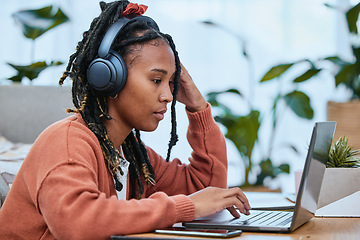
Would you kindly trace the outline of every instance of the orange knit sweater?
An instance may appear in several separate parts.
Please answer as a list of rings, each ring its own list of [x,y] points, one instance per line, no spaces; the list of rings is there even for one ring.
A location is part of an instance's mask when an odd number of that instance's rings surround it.
[[[193,150],[189,165],[183,164],[177,158],[168,163],[159,155],[148,147],[148,153],[156,175],[156,186],[146,186],[142,200],[118,200],[114,185],[113,178],[105,163],[99,143],[96,137],[89,129],[79,114],[69,117],[50,126],[38,137],[19,171],[3,206],[0,211],[0,239],[108,239],[112,235],[119,235],[146,232],[150,232],[157,228],[170,226],[177,222],[193,220],[194,216],[194,207],[191,200],[187,195],[208,186],[226,187],[227,169],[226,149],[224,137],[221,133],[211,114],[210,105],[205,110],[195,113],[187,112],[189,120],[187,138]]]

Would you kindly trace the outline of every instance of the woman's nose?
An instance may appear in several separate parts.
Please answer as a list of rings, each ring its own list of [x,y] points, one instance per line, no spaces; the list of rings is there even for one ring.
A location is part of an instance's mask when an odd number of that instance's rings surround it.
[[[166,87],[162,93],[159,98],[160,102],[164,102],[164,101],[168,103],[170,103],[173,99],[173,97],[172,92],[170,87]]]

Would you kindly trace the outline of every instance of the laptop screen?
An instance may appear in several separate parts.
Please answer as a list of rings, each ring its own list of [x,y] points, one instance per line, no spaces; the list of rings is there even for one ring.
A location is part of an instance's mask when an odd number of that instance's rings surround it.
[[[326,167],[326,163],[328,160],[329,153],[335,130],[336,122],[317,122],[314,127],[305,164],[296,202],[297,202],[293,218],[295,221],[292,222],[291,229],[295,229],[313,217],[317,209],[317,205],[323,178]]]

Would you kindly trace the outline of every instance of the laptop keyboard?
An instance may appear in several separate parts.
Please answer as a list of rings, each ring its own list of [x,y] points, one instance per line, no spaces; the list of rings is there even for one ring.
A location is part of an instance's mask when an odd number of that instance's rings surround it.
[[[259,226],[257,225],[264,226],[284,226],[291,222],[293,214],[293,212],[275,211],[257,211],[255,212],[251,212],[251,214],[245,219],[241,219],[233,221],[232,224],[237,225],[245,225],[250,226],[254,225]]]

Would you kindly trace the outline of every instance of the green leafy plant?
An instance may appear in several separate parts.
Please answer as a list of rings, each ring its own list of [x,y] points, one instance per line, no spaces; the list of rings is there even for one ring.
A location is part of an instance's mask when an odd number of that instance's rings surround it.
[[[7,64],[16,70],[17,74],[11,77],[7,79],[17,82],[21,82],[24,76],[31,81],[36,78],[44,70],[49,67],[56,66],[63,64],[61,61],[52,61],[49,63],[42,61],[34,62],[34,51],[35,46],[34,41],[43,34],[48,31],[70,20],[69,19],[60,8],[55,8],[52,6],[48,6],[43,8],[32,10],[25,10],[16,12],[12,16],[22,29],[24,36],[32,40],[32,44],[31,59],[32,63],[28,65],[19,65],[8,63]]]
[[[227,130],[225,137],[232,141],[242,157],[246,168],[245,173],[245,181],[244,186],[250,185],[249,178],[250,173],[253,168],[252,157],[252,151],[256,142],[258,139],[258,133],[261,122],[260,116],[260,112],[255,109],[251,109],[247,115],[238,115],[234,113],[227,105],[218,100],[218,96],[225,94],[234,94],[241,98],[243,97],[239,90],[235,89],[224,90],[226,91],[215,92],[211,92],[207,94],[207,101],[215,108],[219,109],[220,113],[213,117],[215,120],[223,125]]]
[[[348,138],[344,136],[339,138],[336,143],[333,144],[331,148],[329,153],[329,157],[328,161],[326,165],[327,168],[355,168],[360,167],[360,158],[356,156],[360,153],[360,149],[354,150],[353,149],[354,146],[348,144]]]
[[[10,66],[17,70],[18,74],[8,79],[17,82],[21,82],[21,81],[23,77],[27,77],[30,80],[37,78],[41,71],[42,71],[48,67],[53,66],[61,65],[63,63],[61,62],[53,62],[53,61],[49,64],[48,64],[45,61],[41,62],[36,62],[30,65],[24,66],[16,65],[8,63]]]
[[[295,114],[300,118],[311,120],[314,114],[310,99],[306,93],[299,90],[299,86],[316,76],[323,71],[336,69],[334,76],[335,86],[344,85],[352,92],[351,99],[355,99],[360,98],[360,44],[352,39],[359,39],[357,25],[360,9],[360,3],[359,3],[343,13],[346,18],[350,34],[350,44],[354,57],[354,61],[349,62],[344,60],[338,56],[331,56],[317,59],[313,61],[309,59],[304,59],[293,62],[279,64],[272,67],[265,74],[259,82],[263,85],[269,82],[277,81],[279,87],[274,97],[271,111],[272,119],[272,129],[268,151],[262,157],[260,161],[253,159],[252,152],[255,144],[259,144],[259,131],[265,117],[264,112],[260,112],[238,89],[232,89],[216,92],[210,92],[207,96],[209,101],[215,108],[220,109],[219,113],[215,116],[216,121],[222,124],[227,130],[225,137],[232,141],[243,158],[246,167],[245,174],[245,186],[250,185],[262,185],[266,177],[275,178],[281,173],[289,173],[289,165],[285,163],[275,167],[272,162],[272,151],[274,147],[274,139],[279,128],[278,122],[282,115],[279,108],[281,101]],[[231,109],[229,104],[222,103],[219,96],[227,94],[234,94],[239,97],[247,103],[249,111],[244,115],[236,115]],[[243,39],[235,33],[225,27],[219,25],[210,21],[204,21],[205,24],[217,27],[234,36],[239,40],[242,48],[242,54],[251,66],[249,56],[245,48],[246,45]],[[255,184],[249,181],[249,174],[256,168],[260,168]],[[296,67],[301,66],[305,68],[298,74],[288,73]],[[292,80],[284,80],[285,73],[293,74]],[[289,143],[288,147],[297,152],[297,148]],[[337,8],[326,4],[326,6],[337,10]],[[255,82],[251,78],[250,82]],[[252,72],[250,68],[248,72]]]
[[[294,62],[276,65],[267,73],[269,78],[277,78],[288,72],[291,69],[301,64],[308,66],[298,75],[294,76],[293,81],[294,83],[298,83],[306,81],[317,75],[324,70],[329,70],[329,63],[330,65],[330,69],[337,69],[334,76],[335,86],[343,85],[352,92],[351,99],[360,99],[360,45],[358,41],[359,37],[357,25],[360,9],[360,2],[347,11],[346,12],[342,12],[346,18],[350,36],[350,40],[349,43],[353,54],[354,60],[350,62],[344,60],[338,56],[332,56],[321,58],[314,60],[305,59]],[[325,5],[336,10],[339,10],[337,8],[327,4]]]
[[[215,120],[224,126],[226,129],[225,137],[234,143],[244,162],[245,168],[245,181],[243,186],[256,185],[263,185],[266,178],[275,178],[282,173],[289,173],[290,169],[289,164],[285,163],[275,166],[272,162],[272,152],[274,148],[274,139],[279,128],[278,124],[278,120],[281,115],[279,112],[279,103],[282,102],[293,112],[299,117],[305,119],[312,119],[314,114],[313,109],[310,103],[310,98],[303,92],[298,89],[301,82],[306,77],[310,78],[311,74],[306,75],[285,88],[285,84],[280,77],[283,72],[292,65],[282,65],[271,68],[260,81],[260,85],[270,81],[278,81],[281,87],[277,88],[271,110],[272,120],[272,130],[268,150],[261,157],[261,159],[253,159],[252,153],[255,145],[259,144],[259,131],[265,117],[265,113],[254,107],[252,102],[238,89],[234,88],[222,91],[213,92],[207,93],[207,100],[214,108],[218,110],[215,116]],[[241,115],[234,113],[229,102],[224,103],[219,96],[232,94],[237,97],[246,104],[249,110],[247,114]],[[221,26],[210,21],[205,21],[204,23],[221,29],[235,36],[239,41],[243,50],[242,55],[249,61],[249,56],[245,48],[245,45],[241,37]],[[256,168],[261,169],[257,174],[255,183],[250,181],[250,173],[256,172]],[[285,146],[297,152],[297,148],[290,143]],[[290,91],[286,91],[283,89],[290,89]],[[252,72],[250,68],[248,72]]]
[[[283,101],[295,114],[301,118],[308,119],[313,119],[313,110],[311,106],[310,101],[306,94],[296,89],[289,92],[283,93],[281,89],[279,89],[272,105],[271,113],[272,117],[272,129],[268,151],[263,155],[261,160],[257,165],[253,165],[255,161],[252,156],[252,152],[255,144],[258,144],[260,127],[265,114],[254,108],[239,90],[235,89],[228,89],[228,90],[216,92],[211,92],[207,94],[207,100],[213,107],[219,110],[219,113],[214,116],[215,120],[224,126],[226,129],[225,137],[232,141],[243,158],[246,167],[245,174],[245,179],[244,186],[255,185],[263,185],[265,178],[269,177],[273,179],[282,173],[289,173],[290,169],[289,164],[286,163],[274,166],[272,162],[272,151],[274,147],[274,140],[279,127],[277,123],[280,116],[278,110],[279,102]],[[219,96],[226,94],[234,94],[242,99],[244,103],[248,103],[249,110],[248,114],[242,115],[235,114],[228,105],[224,103],[220,100]],[[259,167],[260,171],[257,175],[255,182],[250,182],[249,179],[250,174],[254,167]],[[290,144],[286,146],[297,152],[296,147]],[[260,81],[265,83],[266,76]]]

